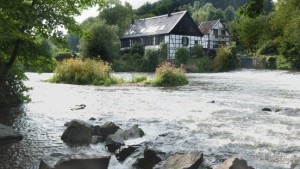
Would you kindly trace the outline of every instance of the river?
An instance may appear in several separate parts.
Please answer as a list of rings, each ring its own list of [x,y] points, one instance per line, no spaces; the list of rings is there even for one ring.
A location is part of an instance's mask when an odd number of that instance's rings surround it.
[[[246,159],[249,165],[259,169],[289,169],[292,163],[300,157],[300,115],[283,114],[275,111],[285,108],[300,108],[300,73],[281,71],[257,70],[249,70],[245,69],[226,73],[204,74],[188,74],[190,82],[187,86],[166,88],[137,86],[112,86],[108,87],[86,86],[47,83],[42,81],[48,78],[52,74],[44,74],[26,73],[30,80],[24,83],[33,88],[29,93],[32,101],[14,109],[0,109],[0,122],[18,129],[24,135],[24,139],[19,142],[0,145],[0,169],[20,168],[37,169],[40,159],[52,153],[57,152],[69,153],[81,151],[105,151],[104,145],[100,144],[77,147],[71,147],[65,144],[60,138],[65,128],[63,124],[73,119],[79,119],[87,121],[92,117],[98,119],[93,124],[102,124],[108,121],[112,121],[123,128],[128,128],[136,124],[143,129],[146,135],[142,138],[128,141],[128,145],[150,140],[160,151],[169,152],[200,150],[204,153],[205,163],[212,166],[220,164],[222,160],[232,157],[238,157]],[[110,168],[130,168],[130,159],[122,165],[112,158]],[[80,104],[86,105],[86,109],[78,110],[73,110]],[[118,76],[130,78],[131,74],[121,72]],[[263,112],[261,108],[272,108],[273,112]],[[166,134],[166,137],[158,137],[162,134]]]

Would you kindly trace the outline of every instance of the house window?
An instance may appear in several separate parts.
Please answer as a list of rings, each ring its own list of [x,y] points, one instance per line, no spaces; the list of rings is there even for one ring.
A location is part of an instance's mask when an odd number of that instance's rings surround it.
[[[134,38],[133,40],[132,38],[131,44],[132,42],[131,46],[132,46],[136,44],[142,44],[142,42],[141,38]]]
[[[130,40],[128,39],[125,39],[121,40],[121,48],[130,47]]]
[[[195,40],[195,44],[198,44],[198,40]]]
[[[218,29],[213,29],[213,33],[216,39],[218,36]]]
[[[164,36],[156,36],[155,39],[155,45],[160,45],[161,42],[164,42]]]
[[[189,38],[185,37],[184,38],[183,36],[182,41],[183,46],[188,46],[189,42]]]
[[[224,39],[226,35],[226,31],[225,30],[221,30],[222,39],[223,37]]]
[[[152,46],[153,44],[153,37],[145,37],[144,40],[144,45],[147,46]]]

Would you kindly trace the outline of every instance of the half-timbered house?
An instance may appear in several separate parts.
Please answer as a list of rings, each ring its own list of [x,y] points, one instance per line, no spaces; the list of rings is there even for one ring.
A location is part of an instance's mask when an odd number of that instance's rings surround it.
[[[221,46],[229,46],[230,44],[230,36],[228,31],[224,25],[220,20],[216,20],[212,21],[202,22],[199,27],[199,29],[204,36],[202,38],[202,45],[204,49],[208,49],[210,50],[218,48]]]
[[[187,11],[183,11],[181,12],[171,13],[164,15],[142,19],[133,21],[129,29],[125,33],[121,39],[121,50],[131,47],[137,43],[142,44],[146,48],[150,47],[155,48],[159,48],[160,42],[165,42],[168,46],[168,59],[175,59],[175,52],[178,47],[183,47],[190,48],[197,44],[201,45],[202,37],[203,35]]]

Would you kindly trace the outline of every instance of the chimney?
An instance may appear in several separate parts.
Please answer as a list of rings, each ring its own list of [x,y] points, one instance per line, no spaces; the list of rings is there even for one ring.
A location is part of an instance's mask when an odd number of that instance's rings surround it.
[[[168,15],[168,17],[172,16],[169,10]]]

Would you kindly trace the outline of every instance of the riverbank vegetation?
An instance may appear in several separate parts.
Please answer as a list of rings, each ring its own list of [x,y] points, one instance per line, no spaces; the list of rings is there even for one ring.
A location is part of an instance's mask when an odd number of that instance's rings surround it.
[[[67,59],[57,64],[53,77],[49,80],[50,82],[59,83],[75,84],[82,85],[89,85],[87,84],[96,85],[108,85],[122,83],[123,81],[122,79],[111,76],[113,72],[110,65],[100,60],[99,61],[90,59],[81,60],[79,59]]]
[[[165,86],[163,87],[170,86],[179,86],[188,84],[188,79],[186,75],[185,76],[185,71],[182,67],[178,68],[176,66],[169,62],[162,62],[156,69],[154,77],[151,80],[147,81],[147,83],[152,84],[156,86]]]

